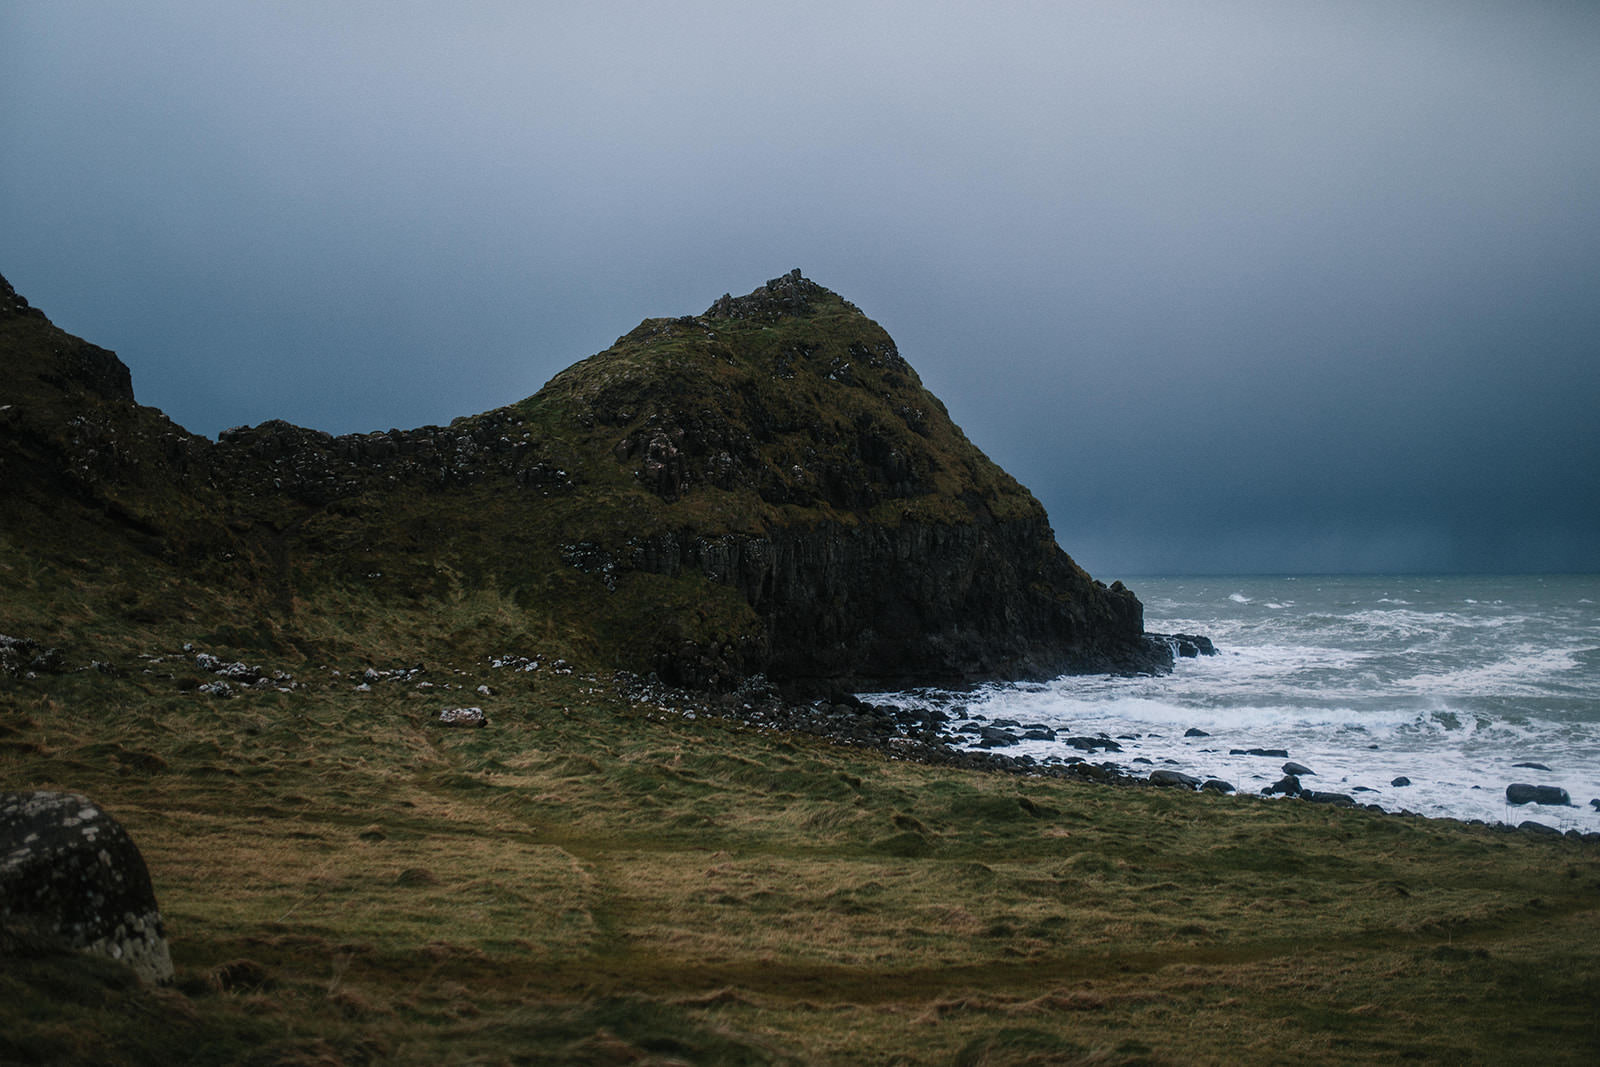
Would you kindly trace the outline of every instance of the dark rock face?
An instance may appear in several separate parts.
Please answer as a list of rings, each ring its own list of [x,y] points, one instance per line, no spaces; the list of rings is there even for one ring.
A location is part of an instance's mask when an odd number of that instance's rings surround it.
[[[784,680],[825,679],[847,687],[904,684],[953,684],[987,678],[1043,678],[1070,671],[1144,673],[1168,669],[1173,661],[1165,643],[1143,636],[1142,605],[1126,587],[1081,582],[1043,522],[981,520],[964,526],[905,523],[893,526],[827,524],[773,530],[765,536],[726,535],[714,538],[669,534],[639,543],[630,562],[634,569],[673,577],[688,570],[737,589],[765,624],[767,641],[745,668]],[[707,685],[706,665],[669,653],[655,667],[672,685]]]
[[[1212,656],[1218,653],[1211,639],[1200,635],[1180,634],[1150,634],[1152,638],[1161,640],[1168,644],[1174,656],[1182,658],[1195,658],[1199,656]]]
[[[125,961],[144,981],[155,983],[170,982],[174,972],[148,871],[140,853],[123,829],[88,798],[74,793],[0,793],[0,923],[51,944]]]
[[[1514,805],[1532,804],[1559,806],[1569,806],[1571,802],[1568,792],[1562,788],[1553,786],[1516,783],[1507,786],[1506,791],[1507,801]]]

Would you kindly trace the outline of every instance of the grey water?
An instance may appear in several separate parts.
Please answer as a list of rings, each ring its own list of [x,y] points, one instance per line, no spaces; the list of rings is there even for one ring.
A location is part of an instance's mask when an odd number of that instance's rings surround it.
[[[1462,576],[1155,578],[1128,581],[1145,605],[1148,631],[1208,634],[1220,655],[1180,660],[1169,676],[1125,678],[1069,676],[1042,683],[988,685],[971,691],[928,690],[867,696],[873,702],[937,707],[953,715],[952,728],[1006,719],[1056,730],[1061,740],[1025,740],[997,751],[1050,764],[1088,755],[1066,746],[1064,737],[1104,734],[1116,740],[1122,751],[1093,757],[1135,774],[1161,768],[1223,779],[1240,791],[1257,792],[1282,777],[1285,759],[1235,754],[1234,749],[1286,749],[1290,759],[1315,771],[1301,782],[1308,789],[1349,794],[1358,802],[1431,816],[1513,823],[1532,820],[1564,830],[1600,831],[1600,813],[1589,801],[1600,796],[1600,575],[1569,576]],[[1513,782],[1559,786],[1570,794],[1573,806],[1509,805],[1504,790]]]

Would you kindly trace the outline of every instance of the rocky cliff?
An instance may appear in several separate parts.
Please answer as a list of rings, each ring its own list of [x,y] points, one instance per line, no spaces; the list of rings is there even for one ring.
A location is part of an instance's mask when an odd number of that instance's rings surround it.
[[[1128,589],[1096,583],[1057,546],[1041,505],[964,437],[882,329],[849,303],[794,271],[742,297],[723,296],[702,315],[648,320],[604,351],[559,373],[533,398],[441,427],[337,437],[279,422],[226,431],[216,443],[191,435],[133,399],[130,375],[113,354],[66,335],[0,282],[0,483],[9,501],[0,513],[13,546],[37,545],[41,518],[179,571],[186,589],[223,590],[258,616],[246,630],[260,639],[310,648],[336,630],[327,620],[340,612],[392,622],[438,601],[492,594],[496,621],[450,636],[486,644],[539,634],[597,665],[656,673],[672,683],[723,689],[757,673],[797,685],[858,687],[1042,676],[1071,671],[1150,671],[1171,665],[1169,645],[1143,635],[1141,605]]]

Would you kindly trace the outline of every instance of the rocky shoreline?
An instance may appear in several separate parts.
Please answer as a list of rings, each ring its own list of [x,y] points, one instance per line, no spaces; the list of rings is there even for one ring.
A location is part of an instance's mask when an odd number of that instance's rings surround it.
[[[965,719],[934,708],[871,703],[842,688],[826,692],[784,690],[760,674],[723,693],[672,686],[655,677],[618,672],[609,678],[610,689],[656,721],[717,719],[760,730],[810,735],[835,744],[874,749],[893,759],[986,772],[1083,781],[1130,788],[1158,788],[1228,794],[1236,787],[1222,778],[1195,776],[1139,756],[1120,762],[1105,757],[1124,753],[1123,740],[1101,733],[1070,736],[1045,724],[975,717]],[[0,635],[0,674],[20,680],[72,673],[95,673],[114,680],[138,674],[171,680],[178,691],[202,699],[226,700],[260,691],[286,693],[317,684],[348,686],[353,693],[369,693],[377,686],[400,685],[437,692],[444,701],[457,691],[491,699],[497,691],[480,678],[504,671],[573,676],[575,667],[558,658],[508,654],[491,658],[474,671],[416,665],[393,668],[321,669],[322,679],[298,678],[284,670],[233,662],[190,645],[175,653],[142,655],[138,665],[122,666],[96,659],[83,666],[70,666],[67,654],[29,638]],[[1259,794],[1414,818],[1438,818],[1359,801],[1353,794],[1307,788],[1302,779],[1316,772],[1292,759],[1287,748],[1230,749],[1230,753],[1283,761],[1282,777]],[[1508,806],[1573,807],[1566,789],[1514,782],[1505,789]],[[1563,831],[1532,819],[1515,824],[1472,819],[1452,820],[1502,830],[1600,842],[1600,832]],[[449,706],[432,721],[442,727],[488,727],[492,718],[481,706]],[[1184,656],[1215,654],[1211,641],[1200,636],[1151,634],[1149,638]],[[1048,740],[1071,748],[1076,754],[1045,759],[996,751],[1026,740]],[[1190,728],[1187,737],[1209,737],[1205,731]],[[605,685],[600,677],[585,674],[585,681]],[[1600,797],[1589,803],[1600,810]]]
[[[1225,794],[1236,792],[1234,785],[1217,777],[1200,778],[1172,768],[1154,768],[1151,761],[1137,756],[1125,765],[1103,757],[1124,751],[1118,739],[1105,735],[1066,736],[1044,724],[1001,719],[957,724],[955,717],[934,708],[873,704],[843,690],[804,701],[790,699],[763,678],[754,678],[732,693],[713,695],[675,688],[652,679],[623,674],[614,679],[619,691],[634,703],[655,707],[650,718],[719,718],[757,729],[808,734],[834,743],[876,749],[890,758],[1004,774],[1077,780],[1130,788],[1159,788]],[[1360,801],[1353,794],[1309,788],[1301,780],[1316,772],[1290,759],[1287,748],[1232,749],[1232,753],[1284,760],[1281,779],[1259,791],[1263,798],[1279,797],[1408,818],[1441,818]],[[1450,818],[1455,822],[1511,832],[1598,842],[1600,832],[1561,829],[1530,819],[1515,823]],[[1506,788],[1507,803],[1514,806],[1573,807],[1565,789],[1514,782]],[[1035,738],[1068,745],[1082,754],[1043,761],[1028,755],[1010,755],[994,750]],[[1189,736],[1208,736],[1204,731],[1190,730]],[[1600,810],[1600,797],[1589,803]],[[1396,786],[1410,783],[1397,778]]]

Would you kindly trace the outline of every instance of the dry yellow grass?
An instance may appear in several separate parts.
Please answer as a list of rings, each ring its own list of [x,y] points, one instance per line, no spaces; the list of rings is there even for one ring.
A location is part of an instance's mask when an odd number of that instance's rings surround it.
[[[151,993],[123,986],[88,963],[13,959],[0,974],[7,1023],[0,1058],[150,1063],[175,1053],[206,1062],[692,1062],[981,1063],[1521,1061],[1591,1063],[1598,1052],[1600,858],[1592,844],[1308,805],[971,773],[922,766],[706,719],[658,721],[590,678],[495,672],[482,665],[430,672],[435,689],[388,681],[358,693],[351,677],[301,665],[302,687],[215,700],[184,691],[159,673],[115,679],[93,672],[10,684],[0,694],[0,773],[9,788],[69,788],[94,794],[139,841],[154,876],[181,976],[177,990]],[[486,730],[449,732],[431,721],[449,703],[482,703],[492,719]]]

